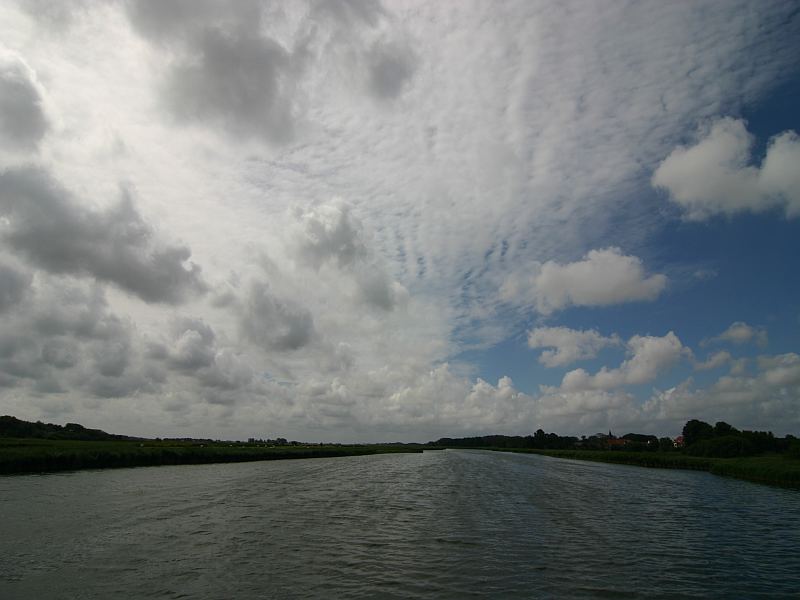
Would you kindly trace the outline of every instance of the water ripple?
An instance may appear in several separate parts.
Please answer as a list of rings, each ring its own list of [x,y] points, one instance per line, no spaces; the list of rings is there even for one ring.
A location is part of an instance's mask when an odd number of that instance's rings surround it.
[[[0,598],[201,598],[524,598],[537,597],[612,598],[797,597],[800,587],[800,493],[715,477],[705,473],[658,470],[476,451],[449,451],[418,454],[153,468],[0,478]]]

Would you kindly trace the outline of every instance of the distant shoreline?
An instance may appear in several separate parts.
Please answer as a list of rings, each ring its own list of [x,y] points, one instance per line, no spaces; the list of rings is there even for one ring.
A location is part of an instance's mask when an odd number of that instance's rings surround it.
[[[0,475],[29,474],[92,469],[125,468],[147,466],[186,465],[357,456],[391,453],[419,453],[425,450],[441,450],[447,447],[423,444],[305,444],[274,446],[256,443],[228,442],[200,443],[196,441],[154,440],[113,440],[97,441],[30,438],[0,438]],[[471,449],[530,454],[559,458],[658,468],[699,470],[758,483],[800,489],[800,460],[777,454],[730,458],[697,457],[675,452],[628,452],[624,451],[479,447],[474,448],[454,447],[455,450]]]
[[[29,474],[93,469],[123,468],[149,466],[185,465],[314,458],[324,458],[396,453],[418,453],[426,449],[422,444],[311,445],[269,446],[255,444],[231,443],[205,444],[147,440],[143,441],[99,441],[49,440],[34,438],[0,438],[0,475]]]

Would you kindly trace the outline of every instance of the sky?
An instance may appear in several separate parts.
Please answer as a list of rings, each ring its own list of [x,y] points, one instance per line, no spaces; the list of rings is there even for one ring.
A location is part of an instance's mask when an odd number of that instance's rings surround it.
[[[800,1],[408,1],[20,0],[0,3],[0,414],[59,423],[73,422],[129,435],[236,439],[278,437],[314,441],[417,441],[477,434],[529,434],[540,428],[566,435],[639,432],[675,436],[690,418],[800,435]]]

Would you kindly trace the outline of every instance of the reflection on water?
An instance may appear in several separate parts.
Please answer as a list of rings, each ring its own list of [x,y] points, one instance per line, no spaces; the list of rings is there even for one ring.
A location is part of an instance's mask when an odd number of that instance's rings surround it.
[[[798,597],[800,587],[800,492],[766,487],[702,473],[649,469],[477,451],[448,451],[417,454],[100,471],[0,478],[0,598],[5,600],[51,598],[317,598],[612,597]]]

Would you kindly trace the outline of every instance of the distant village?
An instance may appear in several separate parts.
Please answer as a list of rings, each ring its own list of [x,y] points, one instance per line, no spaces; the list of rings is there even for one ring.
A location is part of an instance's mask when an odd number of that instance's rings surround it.
[[[684,447],[684,438],[682,434],[675,438],[665,437],[659,438],[653,435],[629,433],[617,438],[610,430],[607,434],[601,432],[588,436],[583,436],[572,444],[575,448],[604,450],[615,449],[650,449],[662,451]]]
[[[720,421],[713,425],[693,418],[685,424],[680,435],[674,438],[634,433],[628,433],[618,437],[611,432],[578,437],[572,436],[560,436],[554,433],[546,433],[540,429],[528,436],[513,436],[495,435],[459,438],[442,438],[429,444],[441,447],[464,448],[509,448],[555,450],[580,450],[642,452],[684,452],[688,455],[723,458],[756,455],[766,453],[786,453],[800,457],[800,440],[791,434],[779,439],[769,431],[739,430],[727,423]]]

